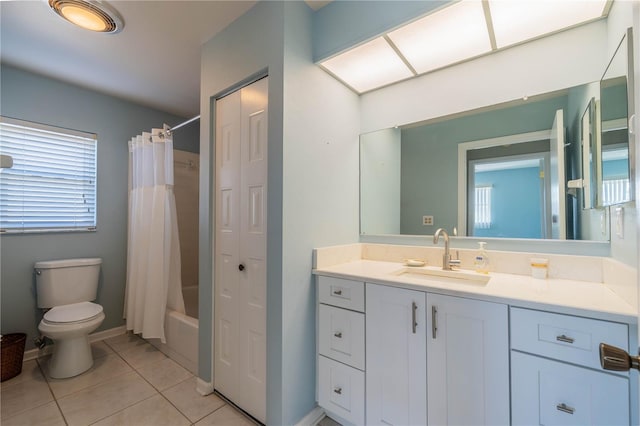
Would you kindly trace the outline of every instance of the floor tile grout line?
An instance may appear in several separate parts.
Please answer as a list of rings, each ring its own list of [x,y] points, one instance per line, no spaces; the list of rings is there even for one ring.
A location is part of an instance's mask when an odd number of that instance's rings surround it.
[[[160,393],[154,386],[150,383],[129,363],[110,345],[106,341],[102,341],[112,349],[115,355],[116,355],[131,368],[131,371],[123,372],[104,381],[110,381],[129,373],[134,373],[151,386],[155,393],[147,398],[127,406],[117,411],[90,423],[93,424],[119,412],[131,407],[135,405]],[[59,404],[58,399],[52,389],[45,373],[39,362],[37,364],[53,397],[66,425],[68,426],[69,424],[62,409]],[[64,396],[59,398],[62,399],[97,386],[102,383],[95,383]]]
[[[132,407],[133,407],[138,404],[148,400],[156,396],[156,394],[153,394],[148,397],[136,402],[121,409],[105,416],[92,422],[87,426],[89,426],[93,425],[105,419],[115,415]]]
[[[66,426],[70,425],[69,424],[65,415],[61,408],[57,398],[51,387],[49,380],[48,380],[43,367],[40,363],[38,358],[36,358],[36,364],[46,384],[52,396],[58,410]]]
[[[90,384],[84,387],[78,389],[68,394],[58,396],[53,392],[53,388],[51,387],[51,383],[44,372],[43,375],[52,393],[54,398],[57,401],[69,397],[78,393],[86,391],[87,389],[95,387],[105,382],[113,380],[128,373],[137,372],[132,367],[132,370],[128,371],[121,372],[104,380],[100,382]],[[77,375],[72,377],[78,377]]]
[[[120,351],[116,351],[112,346],[112,348],[124,362],[132,368],[136,373],[139,376],[146,382],[163,398],[173,407],[191,424],[195,424],[195,422],[192,422],[190,418],[183,412],[169,399],[165,396],[163,392],[155,386],[141,374],[140,374],[138,370],[125,359],[120,355]],[[194,375],[173,385],[166,389],[165,391],[182,383],[188,380],[193,379]],[[140,338],[138,338],[146,344],[153,346],[146,339]],[[161,362],[160,360],[156,362]],[[165,358],[172,359],[167,357]],[[212,413],[206,414],[208,415]],[[200,421],[200,419],[196,421]],[[126,351],[121,352],[127,352]]]
[[[170,400],[165,396],[161,390],[156,387],[136,370],[136,373],[151,386],[152,386],[154,390],[172,406],[184,417],[191,423],[191,419],[184,413]],[[190,377],[177,383],[173,385],[166,389],[165,390],[165,391],[181,384],[189,380],[193,379],[193,377]]]
[[[252,416],[246,412],[232,401],[218,391],[214,389],[213,394],[216,395],[228,405],[237,411],[245,418],[255,425],[258,426],[265,426]]]
[[[158,363],[166,359],[170,359],[174,362],[176,361],[162,353],[166,357],[161,360],[153,361],[142,366],[135,367],[120,354],[134,348],[130,347],[123,350],[118,350],[106,341],[106,339],[90,343],[96,343],[100,342],[104,343],[111,352],[106,352],[101,358],[114,354],[118,356],[131,370],[119,374],[104,381],[110,381],[116,378],[135,371],[136,376],[151,386],[155,394],[122,408],[117,411],[94,421],[89,424],[94,424],[105,419],[121,412],[158,395],[159,395],[180,413],[191,426],[218,411],[226,406],[230,407],[246,420],[256,425],[261,425],[241,409],[217,392],[213,393],[222,401],[222,405],[192,422],[190,418],[177,407],[163,392],[164,392],[187,381],[192,380],[196,377],[193,373],[185,369],[191,376],[180,381],[162,391],[148,380],[139,372],[139,368]],[[95,383],[58,398],[53,391],[50,381],[45,373],[44,368],[40,361],[44,362],[43,358],[35,358],[36,366],[44,380],[60,414],[66,426],[70,425],[59,403],[59,400],[99,385],[101,383]],[[140,341],[157,349],[145,339],[136,336]],[[53,401],[49,401],[34,408],[38,408]]]

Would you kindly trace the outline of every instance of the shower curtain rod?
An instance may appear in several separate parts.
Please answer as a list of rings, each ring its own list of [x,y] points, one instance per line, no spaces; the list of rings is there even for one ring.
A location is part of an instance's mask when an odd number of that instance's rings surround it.
[[[165,134],[170,135],[176,130],[193,122],[200,119],[200,115],[199,115],[170,128],[165,131],[162,132],[163,136]]]

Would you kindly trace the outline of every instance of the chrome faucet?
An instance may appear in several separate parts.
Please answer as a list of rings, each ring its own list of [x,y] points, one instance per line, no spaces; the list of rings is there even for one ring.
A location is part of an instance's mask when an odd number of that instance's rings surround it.
[[[451,259],[450,251],[449,246],[449,236],[447,232],[442,228],[438,228],[434,234],[433,240],[434,244],[438,244],[440,235],[442,235],[444,240],[444,246],[443,263],[442,270],[452,270],[452,266],[460,266],[460,259]]]

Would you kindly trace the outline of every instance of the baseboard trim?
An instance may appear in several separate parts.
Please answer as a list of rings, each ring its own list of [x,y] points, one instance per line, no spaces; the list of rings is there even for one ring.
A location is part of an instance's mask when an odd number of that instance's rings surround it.
[[[128,333],[125,325],[93,333],[88,336],[90,342],[93,342],[105,340],[114,337]]]
[[[313,409],[298,422],[297,422],[295,426],[314,426],[325,416],[325,412],[323,408],[317,406]]]
[[[210,394],[214,392],[214,387],[212,382],[207,382],[199,378],[197,378],[196,385],[196,390],[200,395],[205,396]]]
[[[125,325],[105,330],[90,334],[88,338],[91,343],[104,340],[110,338],[118,336],[127,332]],[[37,349],[37,348],[25,351],[23,361],[27,361],[32,360],[52,354],[53,345],[48,345],[41,349]]]

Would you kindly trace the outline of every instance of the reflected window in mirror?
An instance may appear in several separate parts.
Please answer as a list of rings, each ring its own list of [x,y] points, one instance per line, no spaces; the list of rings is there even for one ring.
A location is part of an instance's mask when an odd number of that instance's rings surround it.
[[[475,188],[475,191],[469,191],[467,236],[513,238],[549,238],[551,229],[547,225],[550,219],[551,212],[548,200],[550,187],[549,174],[545,172],[549,159],[549,140],[515,144],[510,144],[488,148],[471,150],[467,154],[469,188]]]
[[[632,89],[632,65],[633,57],[631,29],[622,38],[606,70],[600,83],[600,130],[599,134],[600,158],[598,158],[597,195],[597,206],[607,206],[627,202],[633,200],[634,152],[630,150],[628,124],[628,118],[631,114],[629,100],[629,93]]]

